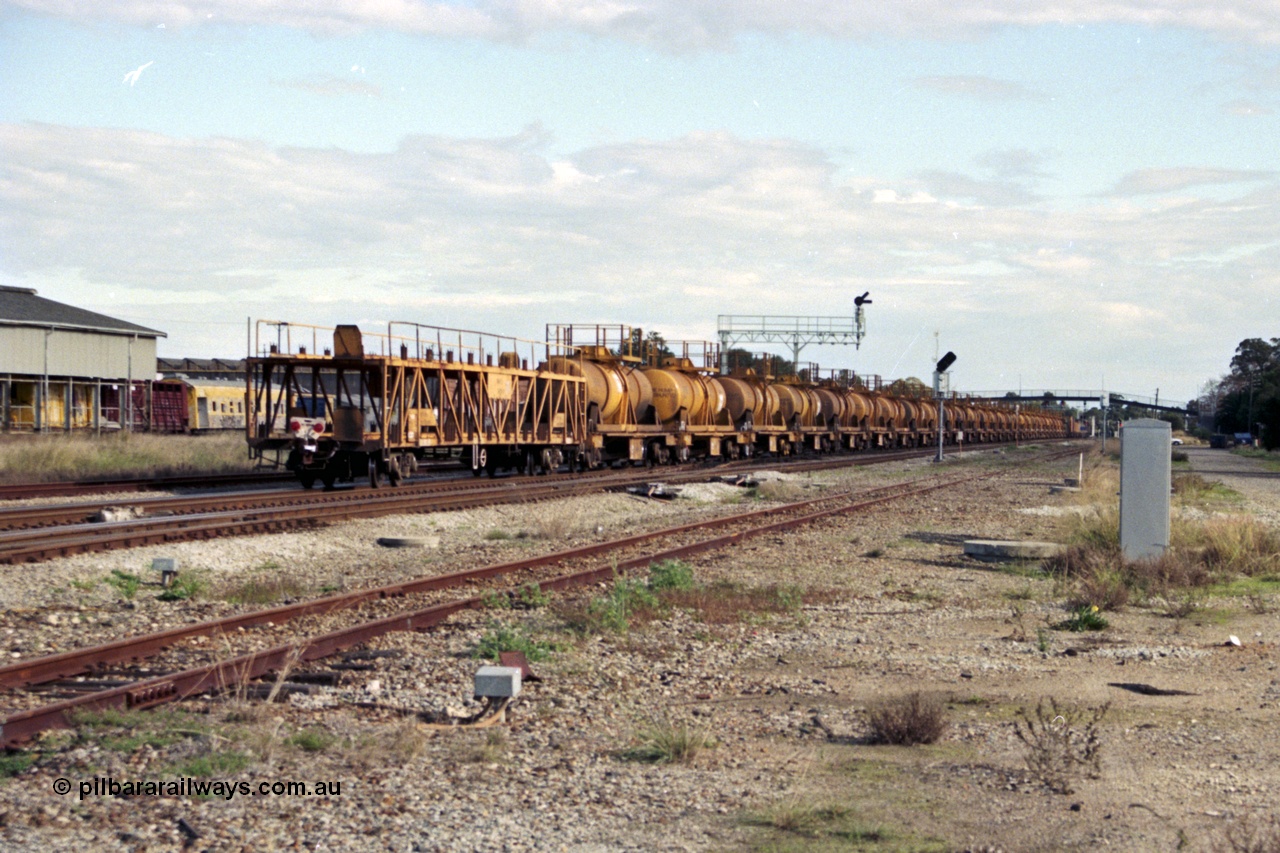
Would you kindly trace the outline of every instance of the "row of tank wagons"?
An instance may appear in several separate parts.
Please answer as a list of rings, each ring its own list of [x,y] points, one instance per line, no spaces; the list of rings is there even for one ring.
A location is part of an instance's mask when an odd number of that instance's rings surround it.
[[[254,371],[255,383],[278,382],[291,388],[314,387],[334,370],[361,375],[359,404],[326,409],[313,411],[291,391],[287,426],[291,465],[305,482],[332,475],[351,478],[368,467],[371,484],[383,475],[394,481],[427,453],[458,451],[477,473],[505,468],[589,467],[626,462],[661,463],[699,458],[735,458],[765,452],[786,455],[797,452],[924,445],[938,441],[937,404],[932,399],[889,393],[877,383],[780,379],[748,370],[721,376],[718,350],[697,366],[689,357],[638,352],[628,345],[639,336],[624,327],[612,342],[597,330],[578,330],[595,338],[594,346],[566,339],[561,326],[539,346],[562,353],[524,360],[500,347],[450,350],[414,340],[412,358],[407,344],[399,343],[400,357],[366,354],[357,328],[339,327],[332,356],[271,352]],[[946,442],[978,442],[1057,437],[1066,434],[1063,417],[959,400],[947,402]],[[404,427],[380,396],[382,388],[399,384],[423,394],[406,413],[443,418],[443,402],[449,401],[449,427],[431,440]],[[544,408],[520,409],[536,419],[532,424],[507,424],[508,419],[535,389],[550,388],[569,379],[574,386]],[[258,424],[248,440],[256,449],[284,449],[274,425]],[[385,423],[369,423],[372,410],[385,412]],[[310,371],[312,382],[301,381],[292,370]]]
[[[938,408],[935,399],[901,396],[833,382],[819,383],[759,376],[748,370],[732,375],[719,375],[695,367],[688,358],[668,357],[657,367],[627,364],[602,347],[583,347],[583,359],[553,359],[545,367],[560,373],[583,376],[587,387],[588,421],[594,432],[629,439],[647,429],[666,430],[690,439],[694,455],[703,455],[696,444],[697,436],[731,435],[744,450],[754,447],[787,454],[799,443],[819,452],[870,447],[916,446],[937,441]],[[993,441],[1064,436],[1067,428],[1062,417],[1038,411],[1017,412],[1008,408],[957,400],[947,404],[945,441]]]

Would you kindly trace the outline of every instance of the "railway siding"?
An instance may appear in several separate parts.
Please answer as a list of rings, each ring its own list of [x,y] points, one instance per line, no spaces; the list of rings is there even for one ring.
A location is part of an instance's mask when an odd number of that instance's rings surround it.
[[[531,850],[590,844],[731,849],[767,838],[770,817],[825,805],[831,796],[897,837],[959,846],[989,843],[1024,849],[1048,836],[1082,846],[1101,842],[1144,850],[1167,846],[1181,828],[1196,842],[1209,841],[1227,813],[1264,807],[1274,789],[1275,745],[1266,736],[1267,656],[1253,644],[1239,656],[1219,644],[1223,625],[1166,624],[1144,613],[1120,614],[1100,645],[1058,635],[1048,655],[1038,647],[1035,626],[1063,612],[1049,582],[972,563],[958,555],[960,538],[1044,536],[1049,516],[1019,512],[1053,503],[1047,488],[1066,472],[1042,469],[972,484],[954,499],[939,496],[864,518],[835,519],[693,561],[697,579],[753,587],[782,583],[814,591],[810,602],[785,613],[718,623],[679,609],[625,635],[566,636],[555,608],[459,613],[445,631],[389,635],[370,643],[369,669],[350,670],[344,682],[272,709],[258,736],[275,728],[270,772],[347,780],[353,787],[325,804],[191,801],[61,802],[46,792],[56,774],[161,772],[199,740],[120,753],[97,738],[61,751],[5,784],[13,802],[0,838],[18,845],[116,843],[120,827],[145,844],[181,844],[179,816],[202,832],[209,847],[282,846],[295,840],[358,837],[429,838],[443,847],[481,849],[513,841]],[[454,561],[541,547],[547,540],[517,534],[541,524],[579,538],[706,510],[685,501],[666,503],[613,495],[571,500],[563,515],[535,516],[550,505],[352,522],[306,536],[282,534],[255,540],[266,553],[296,537],[290,569],[340,565],[364,578],[379,554],[383,573],[403,560]],[[1092,703],[1113,697],[1123,720],[1107,730],[1104,776],[1067,798],[1041,792],[1027,773],[1007,721],[1011,708],[1045,693]],[[414,739],[390,707],[432,710],[463,705],[476,661],[469,652],[495,625],[560,644],[552,657],[533,666],[545,681],[527,686],[514,723],[497,736],[464,731]],[[866,706],[875,696],[923,686],[952,697],[952,731],[939,747],[903,750],[866,745]],[[716,739],[692,764],[648,765],[619,757],[662,718],[685,722]],[[797,478],[796,489],[817,481],[894,479],[927,465],[905,464]],[[1146,698],[1107,687],[1121,678],[1190,688],[1197,696]],[[371,544],[376,535],[439,535],[438,549],[388,552]],[[333,741],[313,752],[288,741],[319,726]],[[52,561],[48,569],[127,556],[117,553]],[[237,706],[212,702],[210,720],[224,721]],[[961,465],[992,465],[995,454],[975,455]],[[231,723],[218,722],[217,736],[239,737]],[[231,773],[243,779],[264,772],[259,764]],[[206,548],[242,541],[230,539],[181,547]],[[238,738],[227,751],[253,750]]]

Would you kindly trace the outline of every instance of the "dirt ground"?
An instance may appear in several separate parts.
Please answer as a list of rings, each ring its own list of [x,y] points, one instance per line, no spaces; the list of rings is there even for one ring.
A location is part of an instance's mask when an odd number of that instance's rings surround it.
[[[811,704],[823,717],[853,716],[853,727],[812,746],[795,800],[842,805],[864,827],[884,827],[910,848],[1036,850],[1090,849],[1106,846],[1129,850],[1240,849],[1231,842],[1272,827],[1280,797],[1280,738],[1276,737],[1280,687],[1277,598],[1204,599],[1193,613],[1174,618],[1156,603],[1106,614],[1106,631],[1077,634],[1047,629],[1067,616],[1060,589],[1033,574],[977,564],[958,555],[962,539],[991,535],[964,512],[930,507],[878,518],[878,539],[897,536],[899,545],[877,560],[853,560],[842,565],[841,580],[855,595],[848,617],[858,635],[852,646],[837,628],[813,654],[787,656],[787,665],[804,676],[826,680],[832,694]],[[1109,707],[1099,726],[1101,767],[1096,779],[1082,773],[1071,782],[1071,794],[1054,793],[1026,768],[1027,746],[1014,734],[1014,721],[1043,700],[1076,709]],[[911,747],[867,746],[857,711],[886,696],[919,690],[947,699],[952,731],[936,745]],[[1244,511],[1272,518],[1280,502],[1280,476],[1255,461],[1205,449],[1190,449],[1190,468],[1245,494]],[[1024,510],[1051,503],[1048,477],[1023,481],[1004,497]],[[1051,534],[1015,509],[1003,527],[1007,539]],[[899,611],[866,591],[897,588],[922,604]],[[780,831],[774,842],[800,850],[813,843]],[[825,846],[841,848],[844,841],[811,824]]]
[[[1280,593],[1201,598],[1171,617],[1168,602],[1153,601],[1106,613],[1106,630],[1077,633],[1056,628],[1069,616],[1068,591],[1030,564],[987,564],[963,556],[965,539],[1052,539],[1073,498],[1050,491],[1076,472],[1077,459],[1027,464],[1034,451],[971,453],[943,465],[947,473],[986,472],[995,476],[953,490],[749,542],[692,562],[697,583],[718,589],[802,589],[805,603],[777,613],[747,613],[719,621],[678,609],[626,633],[570,634],[565,615],[605,589],[529,609],[470,613],[424,635],[390,635],[376,646],[398,652],[344,684],[263,712],[248,737],[230,724],[207,736],[201,719],[235,719],[215,701],[181,724],[182,737],[125,750],[83,735],[48,742],[31,768],[1,783],[0,839],[17,850],[79,845],[85,849],[338,850],[1082,850],[1277,850],[1276,804],[1280,801],[1280,655]],[[440,709],[459,703],[477,663],[473,649],[496,625],[556,644],[556,651],[533,667],[543,680],[526,686],[510,724],[498,732],[409,732],[400,718],[368,712],[369,705]],[[230,781],[295,776],[346,780],[342,796],[318,802],[168,798],[52,797],[54,778],[172,774],[195,754],[245,757],[223,773]],[[1280,476],[1258,461],[1191,447],[1189,467],[1240,492],[1228,511],[1255,514],[1275,527],[1280,516]],[[942,703],[949,728],[933,745],[889,746],[872,743],[869,713],[877,704],[917,691]],[[1029,717],[1043,736],[1085,735],[1094,713],[1097,767],[1073,766],[1055,787],[1027,764],[1033,752],[1016,733]],[[934,473],[927,462],[808,477],[793,489],[860,488]],[[634,756],[658,728],[694,734],[706,745],[689,762],[645,763]],[[448,547],[473,548],[475,559],[493,562],[524,547],[519,540],[493,541],[489,522],[447,531]],[[1272,847],[1246,847],[1249,832],[1272,835]]]

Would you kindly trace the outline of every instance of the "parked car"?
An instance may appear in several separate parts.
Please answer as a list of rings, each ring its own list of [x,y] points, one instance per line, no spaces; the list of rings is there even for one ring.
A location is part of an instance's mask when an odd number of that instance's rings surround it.
[[[1171,441],[1172,445],[1182,445],[1184,441],[1180,438],[1174,437]]]

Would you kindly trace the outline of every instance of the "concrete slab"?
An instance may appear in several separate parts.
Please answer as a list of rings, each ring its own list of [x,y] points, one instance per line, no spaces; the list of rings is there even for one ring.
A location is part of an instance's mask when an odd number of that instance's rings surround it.
[[[1057,543],[1025,540],[1019,541],[977,540],[966,540],[964,544],[964,555],[983,560],[1036,560],[1054,556],[1065,547]]]

